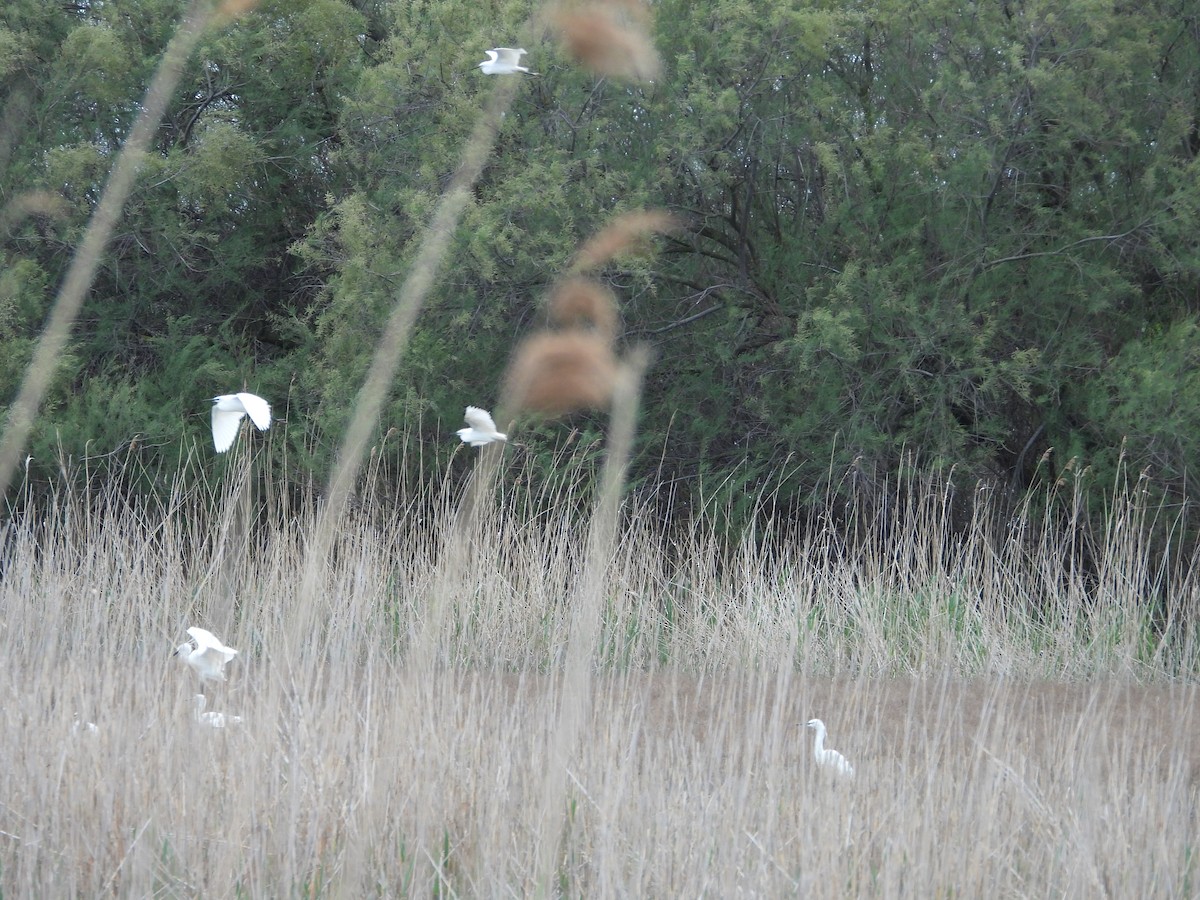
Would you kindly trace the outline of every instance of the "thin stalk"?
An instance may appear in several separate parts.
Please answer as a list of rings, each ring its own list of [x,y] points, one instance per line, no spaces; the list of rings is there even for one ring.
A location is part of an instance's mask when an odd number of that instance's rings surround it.
[[[577,746],[580,733],[592,710],[592,664],[600,635],[609,566],[615,546],[622,492],[633,444],[642,377],[650,359],[646,348],[634,348],[618,375],[613,391],[608,448],[601,480],[601,489],[589,532],[588,552],[581,582],[574,598],[563,687],[545,780],[538,832],[537,892],[542,896],[552,895],[554,869],[560,854],[562,834],[562,813],[567,801],[568,763]]]
[[[413,325],[427,297],[476,182],[495,143],[505,113],[511,105],[520,79],[500,78],[488,104],[466,144],[460,165],[442,196],[410,270],[397,295],[395,305],[380,340],[366,378],[356,400],[353,414],[343,441],[306,560],[302,590],[303,598],[317,598],[319,580],[335,535],[340,531],[344,511],[395,373],[406,348]],[[295,647],[311,640],[310,623],[298,615]],[[319,604],[307,603],[303,605],[315,614]]]

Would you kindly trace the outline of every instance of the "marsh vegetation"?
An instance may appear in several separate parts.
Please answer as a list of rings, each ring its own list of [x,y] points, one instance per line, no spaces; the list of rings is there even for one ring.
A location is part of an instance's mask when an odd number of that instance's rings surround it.
[[[151,503],[65,496],[10,523],[5,533],[0,733],[0,885],[6,895],[231,896],[763,895],[852,896],[1027,894],[1184,897],[1195,893],[1200,759],[1196,573],[1185,563],[1158,570],[1144,566],[1144,519],[1134,492],[1111,511],[1111,534],[1075,537],[1102,542],[1112,567],[1099,573],[1072,570],[1072,551],[1033,513],[995,519],[981,500],[976,528],[948,543],[945,504],[933,485],[898,486],[891,522],[863,521],[857,546],[819,522],[726,545],[703,517],[672,533],[632,503],[622,509],[618,542],[598,570],[588,565],[591,498],[569,483],[538,494],[509,485],[466,525],[453,515],[456,503],[435,494],[408,515],[388,515],[393,498],[358,497],[312,590],[299,577],[316,517],[311,502],[266,501],[268,475],[245,480],[252,459],[240,450],[225,482]],[[187,624],[206,623],[238,650],[226,684],[205,687],[215,706],[245,719],[218,732],[194,721],[195,676],[170,655]],[[598,640],[585,649],[584,681],[567,678],[573,605],[590,590],[603,598]],[[857,771],[847,783],[814,766],[805,720],[821,716]],[[578,713],[576,739],[561,747],[564,712]],[[97,723],[95,734],[71,728],[76,716]],[[1148,595],[1171,599],[1146,615]]]
[[[1196,29],[1164,8],[1047,11],[1019,2],[962,13],[881,1],[872,14],[789,4],[653,3],[562,5],[235,0],[181,4],[15,2],[0,15],[3,173],[0,384],[7,400],[0,465],[0,895],[161,897],[788,896],[1195,896],[1200,889],[1200,579],[1190,496],[1195,486],[1195,87]],[[540,35],[536,79],[496,75],[485,94],[464,76],[501,19]],[[219,460],[191,428],[208,398],[240,387],[271,395],[271,432],[213,427]],[[221,635],[225,680],[200,678],[171,653],[194,627]],[[465,448],[446,426],[467,403],[494,404],[507,441]],[[817,766],[805,721],[820,717],[855,770],[850,780]]]

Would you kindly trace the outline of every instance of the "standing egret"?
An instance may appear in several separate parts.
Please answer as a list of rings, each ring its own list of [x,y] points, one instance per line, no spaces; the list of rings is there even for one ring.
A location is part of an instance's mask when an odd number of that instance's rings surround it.
[[[190,642],[179,645],[175,651],[177,655],[200,675],[202,681],[225,681],[224,667],[239,651],[226,646],[212,633],[199,627],[189,627],[187,632],[195,642],[195,646]]]
[[[850,777],[854,776],[854,769],[847,759],[836,750],[823,748],[826,735],[826,727],[822,720],[813,718],[807,722],[806,727],[815,729],[814,755],[818,764],[836,771],[840,775]]]
[[[271,425],[271,412],[269,402],[258,396],[244,391],[235,394],[215,396],[212,400],[211,422],[215,449],[219,454],[229,450],[237,436],[241,420],[247,414],[260,431],[266,431]]]
[[[234,715],[227,715],[223,713],[214,711],[205,711],[207,700],[205,695],[201,693],[194,695],[194,701],[196,705],[196,718],[199,723],[215,728],[223,728],[230,724],[237,724],[243,721],[242,717]]]
[[[457,434],[463,442],[475,447],[482,446],[495,441],[507,442],[507,435],[498,431],[492,417],[488,411],[473,406],[469,406],[465,408],[464,418],[468,426],[458,430]]]
[[[522,48],[518,49],[501,47],[485,51],[489,58],[478,65],[483,74],[511,74],[524,73],[532,75],[539,75],[539,73],[531,72],[529,68],[519,64],[521,56],[527,55],[527,51]]]

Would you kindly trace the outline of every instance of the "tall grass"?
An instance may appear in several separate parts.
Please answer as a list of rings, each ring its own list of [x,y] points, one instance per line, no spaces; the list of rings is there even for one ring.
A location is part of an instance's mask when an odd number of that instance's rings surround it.
[[[1152,547],[1164,511],[1150,507],[1138,484],[1120,483],[1097,532],[1078,492],[1009,514],[981,492],[968,530],[955,528],[954,499],[930,481],[899,481],[882,504],[784,523],[761,497],[763,530],[731,543],[720,535],[720,510],[704,510],[682,529],[663,527],[649,498],[621,501],[642,366],[635,351],[619,364],[604,327],[581,342],[596,351],[578,386],[612,388],[611,425],[602,462],[588,449],[558,454],[557,477],[488,448],[464,497],[436,470],[386,496],[389,435],[370,453],[367,447],[389,380],[515,86],[508,83],[479,122],[385,331],[328,489],[297,493],[295,473],[272,472],[245,440],[213,481],[190,456],[163,493],[133,500],[122,479],[63,478],[57,495],[23,494],[0,533],[0,896],[521,896],[944,895],[1188,896],[1197,893],[1199,597],[1194,555]],[[658,62],[638,20],[596,7],[551,17],[579,62],[616,78],[650,77]],[[131,137],[38,357],[56,359],[143,151]],[[207,688],[209,708],[244,717],[241,725],[213,730],[194,719],[195,676],[170,655],[190,624],[206,626],[239,650],[228,684]],[[0,453],[0,485],[13,470],[48,370],[35,366],[11,414]],[[801,721],[819,714],[859,775],[839,782],[814,767]],[[199,13],[180,29],[149,98],[163,96],[204,23]],[[522,381],[524,402],[561,402],[549,392]],[[629,222],[590,248],[617,247],[632,234]],[[135,132],[155,122],[162,106],[148,103]],[[254,4],[227,0],[216,11],[230,17]],[[663,229],[667,219],[649,215],[636,228]]]
[[[1150,518],[1134,488],[1113,504],[1107,529],[1070,538],[1032,507],[1007,520],[980,495],[975,527],[957,537],[935,484],[897,485],[886,514],[862,515],[857,543],[819,522],[726,545],[704,516],[686,530],[666,532],[646,510],[627,502],[602,566],[587,566],[591,500],[572,478],[523,491],[519,462],[500,469],[498,499],[477,509],[468,570],[449,573],[442,557],[458,520],[440,487],[411,502],[421,516],[388,516],[392,501],[363,490],[340,531],[313,597],[298,588],[319,504],[271,490],[260,460],[244,456],[214,485],[196,480],[149,502],[66,493],[28,507],[5,528],[0,610],[5,652],[0,668],[0,889],[6,895],[466,896],[541,893],[597,896],[779,894],[814,896],[1013,893],[1181,897],[1195,894],[1200,764],[1196,572],[1188,560],[1151,565],[1145,541]],[[169,654],[189,624],[208,626],[240,650],[227,685],[209,688],[210,707],[245,716],[243,725],[217,732],[193,721],[194,675]],[[600,600],[597,628],[581,651],[592,680],[571,741],[562,742],[563,708],[580,700],[568,678],[573,606],[587,592]],[[843,784],[814,769],[802,721],[816,714],[829,723],[831,744],[851,757],[859,776]],[[1112,563],[1086,574],[1073,570],[1070,542],[1094,542]],[[296,616],[316,623],[312,642],[284,641]],[[1165,598],[1171,614],[1150,615],[1150,598]],[[99,730],[72,730],[77,715]]]

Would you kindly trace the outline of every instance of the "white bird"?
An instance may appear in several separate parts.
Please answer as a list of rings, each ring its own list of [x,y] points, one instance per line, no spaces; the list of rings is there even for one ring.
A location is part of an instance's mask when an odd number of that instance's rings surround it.
[[[526,49],[501,48],[484,51],[490,58],[478,64],[483,74],[511,74],[524,73],[532,75],[539,75],[539,73],[531,72],[529,68],[519,64],[521,56],[527,55]]]
[[[243,721],[242,717],[234,715],[227,715],[223,713],[214,711],[205,711],[207,700],[205,695],[201,693],[193,696],[196,706],[196,718],[199,723],[215,728],[223,728],[231,724],[237,724]]]
[[[72,734],[85,733],[97,734],[99,730],[97,725],[92,722],[84,720],[77,714],[72,725],[71,730]]]
[[[241,420],[247,414],[260,431],[266,431],[271,423],[271,414],[269,402],[258,396],[244,391],[235,394],[215,396],[212,400],[211,422],[215,449],[219,454],[228,451],[237,436]]]
[[[815,730],[814,756],[818,764],[832,769],[840,775],[851,777],[855,774],[853,767],[843,755],[835,750],[824,748],[824,741],[827,733],[825,724],[819,719],[812,719],[805,723],[807,727]]]
[[[507,435],[498,431],[492,417],[488,411],[474,406],[466,406],[464,418],[468,426],[458,430],[457,434],[463,442],[475,447],[482,446],[495,441],[507,442]]]
[[[195,640],[195,648],[190,642],[179,645],[174,654],[179,656],[200,675],[202,681],[225,681],[224,667],[239,651],[226,646],[212,633],[200,627],[189,627],[186,632]]]

